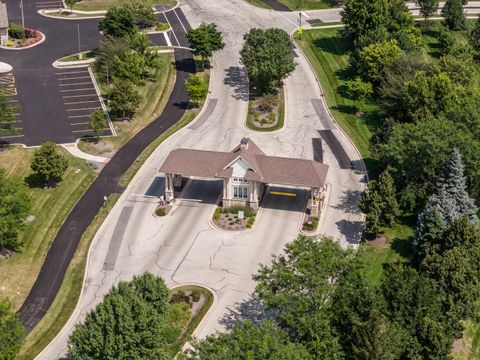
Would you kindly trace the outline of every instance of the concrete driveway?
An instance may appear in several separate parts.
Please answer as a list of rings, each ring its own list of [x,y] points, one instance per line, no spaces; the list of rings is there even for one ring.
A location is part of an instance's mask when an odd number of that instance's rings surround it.
[[[280,27],[291,33],[296,27],[296,14],[286,14],[256,8],[241,0],[185,0],[180,6],[194,28],[202,22],[215,22],[224,35],[225,49],[215,54],[211,62],[213,66],[209,99],[203,114],[191,125],[176,133],[161,144],[141,168],[98,232],[90,251],[84,288],[75,312],[59,335],[38,358],[52,360],[65,352],[68,336],[76,323],[101,300],[104,294],[117,282],[148,271],[163,277],[169,286],[193,282],[214,289],[217,301],[195,332],[196,336],[202,337],[214,331],[229,328],[235,320],[263,313],[251,300],[255,285],[250,276],[258,271],[259,263],[268,264],[271,260],[271,255],[280,253],[284,245],[297,238],[304,198],[301,191],[294,197],[287,198],[267,195],[253,230],[242,233],[225,233],[212,229],[208,222],[214,210],[213,204],[191,202],[179,206],[167,217],[161,219],[151,216],[156,205],[141,195],[160,189],[158,169],[170,151],[179,147],[210,150],[229,151],[237,145],[242,137],[249,136],[268,155],[313,159],[315,151],[330,167],[327,181],[331,187],[331,194],[321,231],[346,246],[358,244],[363,218],[356,206],[360,192],[365,188],[365,175],[362,171],[362,162],[351,142],[329,117],[322,101],[322,93],[314,74],[302,54],[296,51],[297,68],[286,81],[286,124],[282,130],[272,133],[254,133],[244,127],[248,104],[248,85],[245,72],[239,61],[239,52],[243,43],[243,34],[253,27]],[[192,182],[186,195],[203,197],[216,195],[213,183]],[[342,157],[321,138],[319,130],[328,131],[344,153]],[[344,155],[358,168],[352,169],[341,166]]]

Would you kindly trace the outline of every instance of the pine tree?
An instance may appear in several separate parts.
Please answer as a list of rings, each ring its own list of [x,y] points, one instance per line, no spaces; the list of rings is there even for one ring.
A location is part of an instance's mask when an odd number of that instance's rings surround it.
[[[466,28],[466,19],[463,7],[462,0],[447,0],[442,10],[442,15],[444,18],[445,23],[447,27],[454,31],[463,30]]]
[[[466,190],[466,179],[464,173],[464,166],[459,151],[455,149],[445,164],[439,177],[436,188],[428,200],[424,209],[419,215],[413,242],[414,251],[417,259],[422,260],[427,253],[436,251],[444,231],[446,227],[457,219],[466,218],[472,223],[478,223],[477,213],[477,209],[473,201],[469,196]]]
[[[467,187],[465,174],[465,167],[462,160],[461,155],[457,148],[453,151],[443,168],[438,181],[442,189],[443,189],[449,194],[449,198],[452,199],[454,208],[451,210],[452,212],[447,220],[450,222],[457,218],[466,216],[473,222],[477,222],[477,212],[478,210],[475,205],[473,199],[470,198],[466,190]]]
[[[377,187],[376,191],[378,192],[380,199],[380,223],[385,226],[392,226],[395,222],[395,220],[399,213],[399,208],[398,203],[396,197],[396,191],[393,179],[388,169],[380,175],[377,183]]]

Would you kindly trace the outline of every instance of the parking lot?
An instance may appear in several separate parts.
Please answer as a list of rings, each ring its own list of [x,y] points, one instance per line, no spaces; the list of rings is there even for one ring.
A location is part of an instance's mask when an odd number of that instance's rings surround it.
[[[81,68],[59,69],[52,68],[42,73],[25,72],[21,70],[13,73],[4,74],[0,75],[0,87],[9,97],[11,101],[19,105],[17,120],[11,124],[17,128],[15,133],[6,135],[0,133],[0,143],[20,143],[30,146],[38,145],[45,141],[50,140],[60,143],[70,143],[81,137],[94,135],[93,131],[89,129],[88,124],[92,112],[102,108],[88,68]],[[100,132],[101,136],[113,135],[110,126]],[[42,94],[40,96],[31,94]]]
[[[15,107],[19,104],[17,96],[18,94],[16,86],[15,79],[14,75],[10,72],[0,74],[0,95],[6,96],[10,105]],[[20,118],[21,112],[20,114],[21,109],[19,106],[15,111],[14,118],[15,116],[15,120],[8,122],[2,122],[2,129],[0,133],[3,138],[14,139],[19,139],[24,136],[21,134],[22,128],[22,122]],[[10,135],[5,135],[7,133]],[[10,128],[11,130],[7,129]]]
[[[56,9],[63,8],[63,5],[61,0],[39,0],[34,3],[37,10],[42,9]]]
[[[162,46],[185,47],[189,46],[186,36],[186,32],[191,28],[183,12],[179,7],[170,11],[158,14],[158,18],[160,22],[169,24],[170,30],[166,32],[155,34],[151,36],[152,41],[157,45]]]
[[[71,132],[80,136],[93,135],[93,131],[88,128],[88,124],[91,113],[98,109],[102,109],[100,101],[98,97],[89,72],[87,68],[71,69],[59,70],[55,73],[60,91],[63,104],[67,113],[68,124],[71,128]],[[111,135],[110,127],[106,127],[100,135]]]

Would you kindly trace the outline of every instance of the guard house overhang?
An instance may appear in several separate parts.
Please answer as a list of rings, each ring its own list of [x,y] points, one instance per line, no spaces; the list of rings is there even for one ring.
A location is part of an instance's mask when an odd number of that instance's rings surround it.
[[[328,169],[327,165],[310,160],[270,156],[265,155],[261,149],[250,138],[244,138],[238,146],[230,152],[225,152],[185,149],[172,150],[158,171],[165,174],[165,197],[168,202],[174,199],[174,188],[180,184],[182,177],[190,177],[223,180],[223,205],[227,207],[235,205],[245,205],[254,209],[258,208],[260,198],[266,185],[271,184],[293,187],[308,188],[311,192],[311,205],[312,213],[318,212],[318,207],[323,195]]]

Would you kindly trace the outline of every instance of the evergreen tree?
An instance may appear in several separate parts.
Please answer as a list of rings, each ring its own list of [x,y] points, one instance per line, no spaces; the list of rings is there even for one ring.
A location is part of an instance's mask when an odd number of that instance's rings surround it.
[[[430,252],[435,252],[441,241],[442,231],[455,220],[465,217],[472,223],[478,223],[477,213],[477,209],[473,201],[469,196],[466,190],[467,186],[464,173],[465,169],[459,151],[455,149],[445,164],[438,179],[437,185],[432,194],[429,198],[424,209],[419,215],[413,241],[414,251],[418,260],[422,259]]]
[[[475,51],[480,55],[480,15],[477,19],[474,29],[470,32],[469,41],[470,44]]]
[[[445,23],[447,27],[454,31],[463,30],[466,28],[466,19],[463,7],[462,0],[447,0],[442,10],[442,15],[444,18]]]
[[[451,218],[447,218],[447,221],[449,221],[466,216],[473,222],[477,222],[477,212],[478,210],[474,203],[473,199],[470,198],[466,190],[467,186],[467,181],[465,175],[465,167],[463,163],[461,155],[458,149],[454,149],[452,153],[443,168],[438,181],[440,185],[441,189],[445,189],[453,203],[454,209],[452,209]]]
[[[396,217],[399,215],[399,208],[398,203],[396,197],[396,191],[393,178],[387,168],[379,177],[377,184],[377,191],[379,195],[380,199],[380,213],[381,211],[380,220],[381,224],[385,226],[392,226],[395,222]]]

